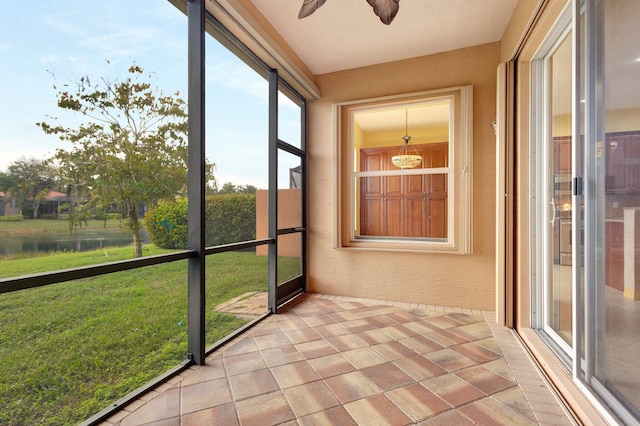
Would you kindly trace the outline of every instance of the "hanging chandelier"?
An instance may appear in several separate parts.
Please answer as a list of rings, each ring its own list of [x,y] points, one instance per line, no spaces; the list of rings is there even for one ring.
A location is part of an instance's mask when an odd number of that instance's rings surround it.
[[[422,158],[413,147],[409,145],[411,138],[408,134],[408,110],[405,110],[405,136],[403,136],[404,144],[402,145],[398,154],[392,157],[392,164],[401,169],[414,168],[420,165],[422,161]],[[413,153],[409,151],[411,149]]]

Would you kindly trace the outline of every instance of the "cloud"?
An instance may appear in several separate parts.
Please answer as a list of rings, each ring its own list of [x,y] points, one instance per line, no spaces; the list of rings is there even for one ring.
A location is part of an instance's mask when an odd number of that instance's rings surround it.
[[[0,51],[9,50],[13,48],[13,45],[10,43],[6,41],[2,41],[1,43],[0,41]]]
[[[67,16],[65,19],[57,19],[51,16],[47,16],[45,19],[45,23],[52,29],[63,33],[64,34],[77,38],[82,38],[85,36],[85,32],[78,26],[70,24]]]

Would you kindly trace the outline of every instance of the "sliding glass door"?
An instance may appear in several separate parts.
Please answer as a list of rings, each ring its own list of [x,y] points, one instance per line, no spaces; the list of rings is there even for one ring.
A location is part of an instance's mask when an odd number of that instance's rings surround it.
[[[532,186],[533,214],[536,219],[536,246],[534,259],[536,284],[537,323],[553,341],[556,348],[567,354],[571,354],[573,301],[572,288],[572,235],[572,154],[573,140],[571,130],[572,117],[571,104],[571,85],[572,35],[568,14],[549,37],[537,59],[531,64],[535,89],[534,96],[537,122],[532,135],[535,163],[532,169]]]
[[[640,86],[640,3],[636,0],[574,0],[568,4],[531,63],[531,215],[533,227],[531,248],[532,256],[532,324],[571,373],[574,379],[611,422],[640,424],[640,370],[636,366],[640,345]]]

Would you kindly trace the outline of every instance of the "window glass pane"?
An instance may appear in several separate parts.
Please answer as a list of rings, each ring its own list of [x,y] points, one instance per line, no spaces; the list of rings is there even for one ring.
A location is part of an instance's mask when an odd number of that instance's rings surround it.
[[[187,355],[187,260],[3,294],[0,298],[0,406],[0,425],[77,424],[185,360]],[[16,263],[30,263],[30,259],[15,260]]]
[[[352,136],[355,171],[367,174],[355,180],[355,236],[406,238],[431,238],[446,239],[448,235],[447,225],[448,207],[448,175],[440,173],[432,174],[415,174],[415,170],[427,170],[433,168],[447,168],[449,164],[449,118],[450,100],[411,105],[406,108],[382,108],[375,110],[359,111],[354,114]],[[414,159],[416,160],[415,167],[409,167]],[[401,160],[401,156],[406,156],[406,160]]]
[[[637,349],[640,345],[640,335],[637,328],[640,323],[640,277],[637,266],[640,258],[640,88],[637,82],[640,78],[640,59],[637,48],[637,41],[640,36],[640,3],[632,0],[604,1],[603,15],[604,19],[604,56],[602,60],[604,68],[604,144],[602,152],[605,163],[603,204],[605,236],[605,279],[600,288],[606,300],[604,304],[604,332],[599,342],[602,346],[597,348],[600,367],[597,372],[600,379],[637,410],[640,410],[640,375],[637,371]]]
[[[300,233],[281,235],[278,238],[278,285],[286,282],[295,277],[301,275],[302,271],[301,267],[302,243],[302,234]]]
[[[186,181],[186,115],[164,115],[159,110],[133,102],[129,106],[127,120],[119,100],[148,95],[162,103],[173,105],[186,112],[186,17],[169,2],[133,3],[121,0],[47,4],[35,1],[1,2],[0,7],[0,109],[0,215],[2,220],[25,219],[22,223],[0,222],[0,255],[10,259],[42,253],[104,249],[109,246],[129,246],[129,257],[146,254],[145,245],[151,242],[144,220],[146,212],[160,200],[174,198],[184,192]],[[79,129],[85,129],[90,136],[74,140]],[[127,79],[151,86],[126,86]],[[142,246],[132,246],[134,233]],[[118,89],[127,95],[122,98],[113,95]],[[104,94],[105,98],[86,96],[91,93]],[[175,125],[171,133],[163,125]]]
[[[546,283],[547,326],[560,336],[568,345],[572,345],[572,283],[571,279],[572,261],[572,194],[571,190],[572,172],[571,101],[572,97],[571,76],[572,59],[571,32],[563,36],[559,44],[548,57],[550,94],[549,105],[551,120],[547,151],[550,156],[545,163],[549,165],[548,175],[544,177],[549,184],[547,188],[548,198],[542,204],[553,206],[551,216],[547,222],[549,226],[548,231],[551,237],[545,250],[550,266],[549,278]]]
[[[209,35],[206,40],[206,155],[208,163],[213,166],[207,189],[206,245],[210,246],[256,239],[256,214],[266,220],[266,210],[256,213],[256,191],[268,189],[268,82]]]
[[[207,256],[206,261],[206,305],[211,309],[207,309],[205,329],[206,336],[205,340],[206,346],[210,346],[248,322],[262,315],[267,313],[267,293],[268,265],[266,251],[264,255],[258,254],[253,248],[239,251],[220,253]]]

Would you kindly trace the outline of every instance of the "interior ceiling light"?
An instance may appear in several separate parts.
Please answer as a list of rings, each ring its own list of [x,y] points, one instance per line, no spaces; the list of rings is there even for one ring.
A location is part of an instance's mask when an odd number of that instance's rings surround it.
[[[399,9],[399,0],[366,0],[373,8],[374,12],[384,24],[389,25],[395,17]],[[310,15],[316,11],[320,7],[324,4],[326,0],[304,0],[297,18],[301,19]]]
[[[403,136],[404,143],[401,147],[398,155],[392,157],[392,163],[397,167],[401,169],[412,168],[419,166],[422,162],[422,158],[417,152],[415,148],[409,144],[411,138],[408,134],[408,110],[405,110],[405,136]],[[410,152],[410,149],[413,150],[413,153]]]

